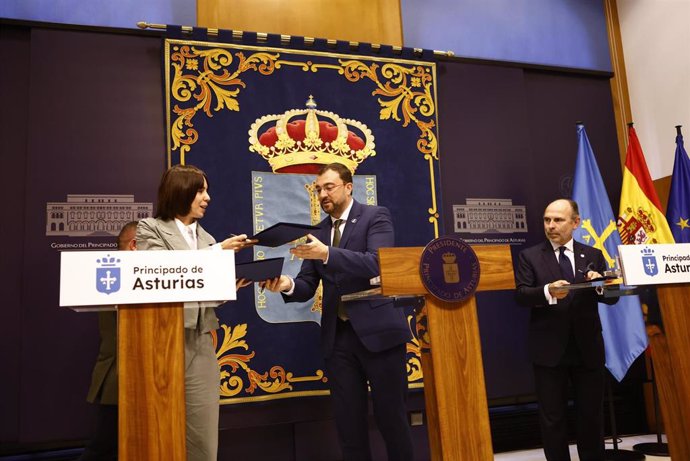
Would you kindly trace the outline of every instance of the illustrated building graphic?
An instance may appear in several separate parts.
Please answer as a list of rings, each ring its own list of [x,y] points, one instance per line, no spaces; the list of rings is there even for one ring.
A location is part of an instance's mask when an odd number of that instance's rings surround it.
[[[102,195],[68,194],[66,202],[47,202],[46,207],[46,236],[67,236],[76,237],[106,235],[117,236],[121,228],[128,222],[152,216],[153,208],[153,203],[138,203],[134,201],[134,195]]]
[[[525,206],[512,205],[512,199],[476,198],[468,198],[465,205],[453,205],[454,225],[454,231],[460,233],[508,233],[527,232],[526,213]]]

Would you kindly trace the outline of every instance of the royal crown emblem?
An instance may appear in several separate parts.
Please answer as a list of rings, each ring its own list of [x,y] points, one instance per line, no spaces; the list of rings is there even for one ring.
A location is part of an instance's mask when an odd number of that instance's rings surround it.
[[[306,103],[306,109],[291,109],[282,114],[262,116],[251,125],[249,132],[250,151],[257,153],[269,162],[273,172],[315,174],[322,165],[336,162],[344,164],[353,174],[359,164],[367,158],[375,155],[374,137],[370,129],[364,124],[356,120],[344,119],[334,113],[315,109],[317,105],[311,94]]]
[[[460,274],[458,265],[456,262],[456,257],[455,253],[451,252],[447,252],[442,254],[443,265],[444,281],[445,283],[449,284],[460,283]]]
[[[445,264],[454,264],[456,261],[456,256],[454,253],[450,252],[445,252],[447,253],[442,254],[442,258]]]

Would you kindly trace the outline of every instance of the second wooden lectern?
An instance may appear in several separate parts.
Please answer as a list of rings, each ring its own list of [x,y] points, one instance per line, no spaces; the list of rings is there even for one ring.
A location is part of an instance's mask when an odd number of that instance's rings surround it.
[[[159,460],[182,461],[186,460],[185,437],[185,398],[183,308],[181,303],[164,304],[124,305],[118,309],[118,342],[119,446],[118,455],[120,460]]]
[[[431,348],[422,351],[426,411],[431,455],[431,460],[458,460],[493,461],[493,455],[476,305],[474,296],[459,303],[444,302],[427,293],[420,276],[420,259],[424,247],[380,248],[379,255],[381,278],[381,291],[384,296],[424,295]],[[508,245],[473,246],[480,264],[480,277],[478,291],[506,290],[515,288],[511,253]]]

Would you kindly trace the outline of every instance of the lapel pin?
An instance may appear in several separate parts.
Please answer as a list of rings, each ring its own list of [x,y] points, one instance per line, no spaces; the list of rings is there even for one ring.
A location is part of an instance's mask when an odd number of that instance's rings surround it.
[[[351,223],[356,223],[357,222],[357,218],[353,218],[351,221]]]

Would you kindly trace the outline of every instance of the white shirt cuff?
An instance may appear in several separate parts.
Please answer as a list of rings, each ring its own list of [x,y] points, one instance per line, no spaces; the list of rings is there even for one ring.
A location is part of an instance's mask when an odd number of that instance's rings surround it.
[[[292,277],[288,276],[287,276],[291,283],[291,287],[286,291],[282,291],[282,295],[283,294],[287,296],[291,296],[294,292],[295,287],[295,283]]]
[[[553,305],[557,304],[557,298],[551,296],[551,295],[548,288],[550,284],[546,284],[544,287],[544,291],[545,297],[549,305]]]

